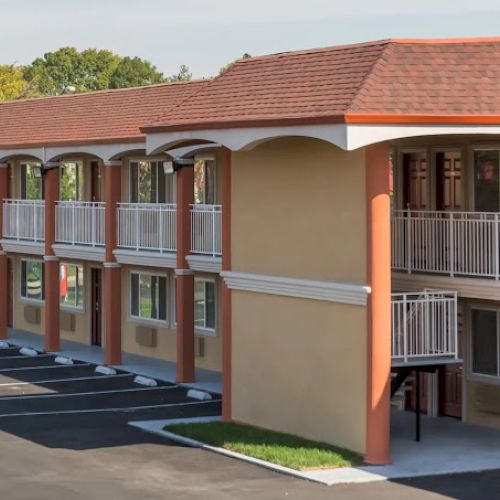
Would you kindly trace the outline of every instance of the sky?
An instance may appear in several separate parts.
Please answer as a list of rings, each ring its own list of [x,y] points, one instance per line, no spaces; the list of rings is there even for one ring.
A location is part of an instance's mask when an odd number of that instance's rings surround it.
[[[220,68],[246,53],[257,55],[395,37],[407,38],[500,36],[500,0],[359,0],[64,0],[0,0],[0,64],[28,64],[45,53],[66,46],[107,49],[124,56],[138,56],[149,60],[161,71],[168,75],[176,73],[181,64],[189,65],[194,77],[205,77],[217,74]]]

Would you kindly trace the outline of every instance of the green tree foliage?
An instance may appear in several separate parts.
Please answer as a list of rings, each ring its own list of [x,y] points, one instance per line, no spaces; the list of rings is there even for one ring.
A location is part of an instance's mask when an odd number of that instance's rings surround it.
[[[170,82],[183,81],[188,81],[192,79],[192,74],[190,71],[189,67],[185,65],[181,65],[177,74],[172,75],[166,79],[166,80]]]
[[[138,57],[125,57],[119,61],[109,80],[109,88],[122,88],[160,83],[164,81],[163,74],[157,71],[156,67],[150,63]]]
[[[232,67],[236,61],[239,60],[238,58],[237,60],[232,62],[226,65],[219,70],[219,75],[223,73]],[[240,59],[246,59],[253,57],[248,53],[244,53]]]

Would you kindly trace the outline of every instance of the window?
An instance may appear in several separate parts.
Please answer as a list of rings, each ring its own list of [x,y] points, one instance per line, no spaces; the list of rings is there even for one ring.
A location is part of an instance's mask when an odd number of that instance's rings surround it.
[[[481,212],[500,212],[499,160],[499,151],[485,150],[479,150],[474,152],[474,196],[475,210]]]
[[[61,306],[79,308],[83,308],[84,298],[84,271],[82,266],[62,263],[60,266],[60,298]]]
[[[215,313],[216,309],[215,298],[215,282],[211,280],[195,278],[195,327],[199,329],[211,330],[215,330]]]
[[[130,201],[133,203],[167,203],[167,177],[164,173],[163,166],[163,161],[132,161],[130,164]]]
[[[215,204],[216,172],[216,164],[215,159],[196,159],[194,167],[194,200],[196,204]]]
[[[22,260],[21,273],[21,297],[32,300],[44,300],[44,265],[42,261],[28,260]]]
[[[27,200],[39,200],[43,199],[43,182],[40,169],[41,169],[41,164],[37,163],[23,163],[21,166],[21,198]]]
[[[131,295],[130,306],[130,316],[143,319],[166,321],[167,317],[166,311],[167,307],[167,280],[165,276],[134,272],[130,274],[130,291]]]
[[[84,199],[84,177],[83,164],[80,162],[62,162],[60,168],[60,199],[63,201],[80,201]]]
[[[472,369],[473,373],[498,377],[500,377],[500,371],[499,348],[500,343],[499,324],[499,315],[500,311],[488,309],[472,309]]]

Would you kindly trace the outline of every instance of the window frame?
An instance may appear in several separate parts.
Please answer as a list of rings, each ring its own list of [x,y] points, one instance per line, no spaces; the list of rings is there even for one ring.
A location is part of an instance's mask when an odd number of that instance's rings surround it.
[[[468,369],[468,378],[480,382],[486,382],[500,385],[500,307],[496,307],[492,305],[478,304],[471,304],[468,309],[468,324],[470,333],[468,343],[467,342],[469,352],[467,365]],[[497,345],[497,375],[486,374],[474,371],[474,353],[473,348],[475,331],[474,333],[473,316],[473,311],[476,310],[487,311],[496,313],[497,323],[496,331]]]
[[[25,175],[27,171],[27,168],[37,168],[37,167],[41,169],[43,163],[35,161],[20,161],[19,164],[20,177],[19,194],[20,199],[30,201],[44,201],[44,185],[43,176],[40,177],[40,197],[32,199],[27,197],[27,186],[26,179]]]
[[[21,263],[19,287],[19,301],[34,304],[45,304],[45,287],[44,289],[45,281],[45,275],[44,260],[39,258],[25,258],[21,258]],[[28,297],[23,295],[23,264],[28,262],[34,262],[41,263],[42,267],[42,275],[41,291],[42,299]],[[26,284],[25,289],[28,290],[27,282]]]
[[[130,270],[128,274],[128,304],[127,313],[129,321],[131,322],[143,324],[145,323],[163,327],[168,327],[170,314],[169,307],[170,300],[169,293],[169,278],[168,273],[157,272],[138,270]],[[145,318],[132,314],[132,296],[133,292],[132,283],[132,275],[139,275],[139,285],[140,283],[140,276],[143,275],[165,278],[165,293],[166,297],[165,312],[165,319],[149,318]],[[140,289],[139,291],[139,298],[140,296]]]
[[[85,162],[81,159],[68,158],[60,161],[58,171],[59,169],[59,201],[64,201],[75,202],[86,201],[86,191],[85,166]],[[61,193],[62,179],[64,168],[63,164],[76,164],[77,168],[76,181],[76,190],[77,198],[73,200],[64,200]],[[80,196],[80,183],[78,170],[81,169],[81,171],[83,186],[81,186],[81,199]]]
[[[128,199],[129,203],[140,204],[168,204],[175,203],[175,185],[173,184],[175,175],[172,175],[172,182],[167,182],[169,175],[164,174],[165,186],[165,202],[157,202],[159,201],[142,203],[138,201],[132,201],[132,176],[133,164],[141,162],[156,163],[160,164],[158,168],[163,170],[163,162],[167,161],[167,158],[154,157],[150,158],[132,157],[127,160],[128,168]],[[137,194],[139,194],[139,178],[137,175]],[[158,185],[158,172],[157,174],[157,187]],[[158,200],[158,189],[156,199]]]
[[[82,292],[82,304],[80,305],[63,304],[60,297],[60,306],[61,310],[68,310],[78,312],[85,312],[86,294],[85,270],[85,266],[82,264],[73,263],[65,261],[60,261],[59,271],[61,271],[61,267],[64,265],[71,267],[81,268],[82,272],[83,279]],[[80,296],[79,295],[78,274],[77,272],[77,280],[76,297]]]
[[[217,165],[218,167],[216,154],[203,154],[201,155],[196,155],[194,158],[195,164],[195,168],[197,162],[202,161],[203,163],[204,173],[203,200],[199,202],[196,199],[196,189],[194,195],[194,205],[216,205],[218,197],[217,182]],[[213,187],[213,198],[214,198],[212,203],[208,203],[206,199],[207,191],[207,161],[214,161]]]
[[[195,323],[195,332],[202,335],[209,336],[216,336],[218,328],[218,290],[216,278],[200,276],[195,276],[194,281],[194,289],[196,292],[196,282],[212,283],[214,287],[214,327],[210,328],[205,326],[200,326],[196,325],[196,310],[193,311],[193,315]],[[205,290],[205,324],[206,322],[206,288]],[[196,309],[196,304],[194,304],[194,309]]]

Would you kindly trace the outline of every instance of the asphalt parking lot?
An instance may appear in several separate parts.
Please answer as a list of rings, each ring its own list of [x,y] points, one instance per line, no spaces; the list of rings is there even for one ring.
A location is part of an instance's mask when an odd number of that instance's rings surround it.
[[[490,500],[500,498],[500,473],[496,471],[479,474],[468,474],[328,487],[286,476],[207,451],[182,446],[127,425],[130,420],[163,419],[220,414],[221,402],[215,393],[212,401],[202,402],[187,398],[187,388],[159,381],[157,387],[145,387],[134,383],[135,374],[119,371],[111,376],[95,373],[96,365],[76,361],[71,365],[56,364],[54,355],[25,356],[13,347],[0,350],[0,488],[2,500],[85,499],[127,500],[138,499],[282,499],[375,499],[398,500],[402,498],[429,499],[453,498]]]

